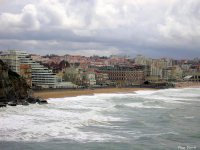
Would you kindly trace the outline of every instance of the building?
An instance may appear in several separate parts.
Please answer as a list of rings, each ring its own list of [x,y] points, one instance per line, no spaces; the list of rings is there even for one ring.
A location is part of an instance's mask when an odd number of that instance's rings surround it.
[[[149,63],[150,67],[150,76],[159,77],[157,78],[163,79],[163,69],[165,69],[172,66],[172,62],[171,60],[163,59],[152,59],[152,61],[151,59]]]
[[[183,71],[182,71],[181,67],[177,66],[172,66],[174,67],[170,67],[163,69],[163,79],[165,79],[167,81],[178,81],[182,80],[183,75]]]
[[[30,65],[26,64],[21,64],[20,67],[20,74],[26,81],[27,83],[31,88],[32,84],[32,70]]]
[[[117,86],[128,86],[142,84],[144,82],[145,78],[145,74],[144,67],[142,66],[117,66],[111,67],[112,66],[108,66],[104,67],[100,67],[97,72],[104,73],[108,74],[109,80],[115,82]]]
[[[141,55],[137,55],[137,57],[135,59],[135,64],[140,65],[147,65],[148,63],[148,59],[145,57]]]
[[[191,66],[191,64],[182,64],[181,67],[183,70],[184,71],[189,71],[189,70]]]
[[[12,52],[14,51],[5,51],[7,52],[2,52],[0,55],[0,59],[9,66],[11,70],[19,74],[20,74],[20,58],[19,60],[18,56],[17,56]]]
[[[148,68],[148,71],[146,70],[146,76],[149,76],[147,77],[153,80],[162,80],[163,78],[163,69],[165,69],[172,66],[172,60],[170,59],[165,58],[157,59],[150,59],[145,57],[141,55],[138,55],[135,59],[135,64],[147,66],[146,67],[147,70]]]
[[[0,59],[1,59],[9,65],[12,70],[20,74],[20,65],[21,65],[30,65],[31,67],[32,86],[34,87],[45,88],[55,88],[57,83],[58,78],[57,77],[51,70],[45,67],[39,63],[31,59],[30,55],[27,53],[23,51],[14,50],[11,50],[4,52],[0,55]],[[22,69],[21,73],[24,73],[24,70],[26,70],[23,66]],[[10,58],[8,59],[5,58]]]
[[[94,72],[87,72],[86,75],[86,79],[87,85],[92,86],[96,85],[96,81],[95,74]]]
[[[109,77],[107,73],[103,73],[96,71],[95,76],[96,80],[96,84],[99,85],[109,85],[110,81],[109,82]]]
[[[79,71],[80,77],[82,81],[82,85],[85,86],[92,86],[96,85],[96,81],[95,74],[94,70],[88,69],[84,70],[86,69],[81,70]]]
[[[187,73],[189,74],[183,78],[185,82],[186,81],[197,82],[200,82],[200,72],[189,72],[191,73]]]
[[[63,75],[63,79],[66,83],[67,80],[67,82],[71,82],[78,85],[82,85],[82,78],[81,73],[82,71],[78,68],[73,67],[69,67],[65,69]]]
[[[56,88],[65,88],[66,90],[66,88],[70,89],[74,89],[78,87],[78,86],[74,84],[71,82],[59,82],[56,84]]]

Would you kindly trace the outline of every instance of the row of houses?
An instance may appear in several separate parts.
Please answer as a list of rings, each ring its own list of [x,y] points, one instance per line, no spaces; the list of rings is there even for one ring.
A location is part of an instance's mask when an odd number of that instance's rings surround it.
[[[89,87],[90,86],[97,86],[95,87],[102,86],[126,86],[137,85],[142,84],[145,80],[145,67],[140,65],[129,66],[115,65],[113,66],[104,66],[100,67],[94,66],[88,66],[88,68],[74,67],[67,68],[64,72],[63,78],[64,80],[73,82],[78,85],[83,86]]]
[[[190,63],[185,62],[187,61],[180,62],[174,61],[171,59],[161,58],[163,59],[153,59],[147,58],[141,55],[138,55],[135,60],[135,63],[140,65],[144,65],[148,67],[149,69],[149,75],[147,75],[147,79],[151,81],[165,81],[169,82],[178,81],[182,81],[186,79],[192,81],[200,82],[199,81],[200,65],[193,65]],[[192,76],[189,78],[184,78],[187,76]]]
[[[36,60],[33,60],[32,56],[27,53],[23,51],[11,50],[3,52],[0,56],[0,59],[7,63],[11,70],[12,70],[21,75],[27,82],[31,87],[36,88],[69,88],[69,87],[73,88],[78,87],[75,85],[84,86],[106,85],[110,85],[113,77],[110,77],[110,74],[107,74],[104,69],[104,71],[102,70],[98,72],[96,69],[92,69],[87,67],[78,66],[80,68],[75,68],[76,66],[72,66],[71,68],[67,68],[65,71],[67,72],[67,77],[62,77],[66,74],[57,75],[59,74],[52,73],[54,72],[40,63],[39,62],[40,59]],[[74,70],[78,70],[79,71],[74,71]]]

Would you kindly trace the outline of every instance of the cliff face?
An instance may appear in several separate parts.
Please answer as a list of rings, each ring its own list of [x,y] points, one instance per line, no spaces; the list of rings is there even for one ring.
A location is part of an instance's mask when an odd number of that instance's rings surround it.
[[[29,95],[28,95],[30,87],[27,85],[26,81],[22,78],[16,73],[9,69],[9,67],[4,63],[0,59],[0,102],[4,102],[15,101],[19,103],[23,101],[24,99],[28,98]]]

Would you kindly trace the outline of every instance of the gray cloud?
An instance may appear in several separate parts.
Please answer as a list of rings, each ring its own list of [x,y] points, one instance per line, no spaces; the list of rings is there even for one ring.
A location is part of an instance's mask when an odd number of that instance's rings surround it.
[[[107,0],[24,0],[19,1],[2,1],[0,7],[0,49],[23,49],[32,52],[44,54],[47,53],[54,53],[63,54],[68,53],[73,54],[85,54],[89,55],[98,54],[103,54],[107,55],[114,54],[130,55],[143,54],[152,57],[168,56],[179,57],[191,57],[200,56],[200,27],[200,2],[193,0],[189,0],[185,2],[178,0],[161,1],[157,0]]]

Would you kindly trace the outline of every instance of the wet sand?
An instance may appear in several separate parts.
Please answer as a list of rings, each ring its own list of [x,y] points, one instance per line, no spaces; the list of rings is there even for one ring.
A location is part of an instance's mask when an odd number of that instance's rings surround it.
[[[40,97],[46,99],[51,98],[55,98],[72,97],[84,95],[92,95],[98,93],[123,93],[132,92],[140,90],[154,90],[156,89],[144,88],[101,88],[97,89],[64,89],[58,90],[60,89],[52,90],[47,90],[35,91],[33,95],[37,97]]]

